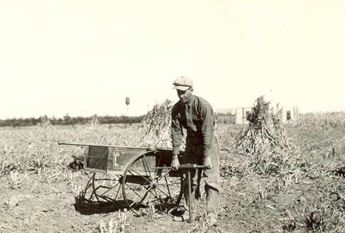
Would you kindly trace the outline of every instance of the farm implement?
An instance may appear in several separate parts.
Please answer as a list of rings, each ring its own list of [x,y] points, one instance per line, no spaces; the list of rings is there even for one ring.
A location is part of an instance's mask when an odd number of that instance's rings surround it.
[[[190,195],[191,185],[190,170],[204,167],[194,164],[182,164],[179,170],[173,170],[170,166],[172,155],[172,149],[161,147],[134,147],[107,145],[103,145],[72,143],[58,142],[58,145],[79,146],[86,147],[83,164],[84,169],[91,175],[85,187],[80,193],[78,197],[78,202],[89,203],[105,203],[110,205],[118,203],[124,203],[125,208],[129,208],[138,216],[144,211],[148,212],[156,210],[163,211],[170,213],[178,211],[182,208],[181,201],[183,194],[183,186],[188,185]],[[183,183],[182,172],[186,168],[187,182]],[[194,214],[190,211],[190,220]]]

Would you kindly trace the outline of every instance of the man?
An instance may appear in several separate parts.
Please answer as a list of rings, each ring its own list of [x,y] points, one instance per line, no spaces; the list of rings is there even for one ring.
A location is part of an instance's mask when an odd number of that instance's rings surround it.
[[[180,147],[184,138],[184,129],[186,132],[186,148],[180,163],[189,163],[203,165],[207,168],[197,171],[194,170],[191,175],[192,179],[192,196],[190,202],[192,206],[188,206],[189,211],[193,211],[194,207],[194,199],[200,197],[199,190],[201,178],[204,178],[205,184],[207,213],[206,222],[210,225],[214,225],[217,218],[219,195],[220,188],[219,185],[219,163],[218,144],[214,134],[214,130],[215,120],[213,110],[209,103],[204,99],[193,94],[193,84],[192,80],[186,77],[178,77],[173,84],[179,98],[179,101],[173,106],[172,113],[171,133],[173,149],[173,156],[171,164],[171,168],[178,169],[180,165],[179,155]],[[189,203],[188,196],[188,185],[184,186],[184,194],[186,202]],[[183,220],[189,220],[186,213],[182,216]],[[186,173],[183,178],[186,179]]]

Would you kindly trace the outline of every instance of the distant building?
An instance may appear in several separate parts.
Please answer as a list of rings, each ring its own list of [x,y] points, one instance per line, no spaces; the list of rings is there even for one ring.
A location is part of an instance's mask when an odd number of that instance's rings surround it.
[[[235,124],[247,124],[249,123],[248,118],[249,120],[249,115],[251,114],[252,108],[250,107],[238,107],[234,109],[235,117]]]
[[[248,124],[248,120],[247,120],[252,109],[251,107],[236,107],[234,108],[222,108],[216,109],[216,112],[222,114],[228,114],[232,116],[232,120],[231,122],[235,124]]]
[[[287,107],[289,106],[282,106],[280,108],[282,112],[282,118],[281,120],[285,123],[289,122],[290,121],[297,120],[299,115],[299,111],[297,106]]]
[[[216,112],[219,113],[226,114],[230,114],[234,116],[234,123],[237,124],[248,124],[249,122],[248,120],[252,111],[252,107],[237,107],[235,108],[230,108],[216,109]],[[298,107],[296,106],[288,107],[290,106],[281,106],[277,107],[272,107],[271,110],[273,113],[277,113],[280,109],[281,113],[281,118],[282,122],[286,123],[298,119],[299,113]]]

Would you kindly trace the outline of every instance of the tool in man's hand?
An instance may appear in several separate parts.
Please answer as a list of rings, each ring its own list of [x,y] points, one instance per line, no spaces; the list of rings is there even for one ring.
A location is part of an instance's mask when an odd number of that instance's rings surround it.
[[[194,216],[193,210],[192,210],[190,201],[191,201],[192,186],[191,177],[191,170],[194,169],[206,169],[206,167],[202,165],[193,164],[187,163],[188,164],[183,164],[178,167],[180,169],[187,169],[187,173],[188,197],[188,203],[187,203],[189,207],[189,223],[192,223],[194,219],[193,214]],[[156,169],[163,169],[168,167],[156,167]]]

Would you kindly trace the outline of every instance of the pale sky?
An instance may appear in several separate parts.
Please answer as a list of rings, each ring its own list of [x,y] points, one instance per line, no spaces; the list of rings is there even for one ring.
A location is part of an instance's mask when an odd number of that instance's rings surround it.
[[[345,75],[345,0],[339,0],[124,0],[0,0],[0,79],[1,83],[0,100],[0,119],[12,117],[64,116],[67,112],[71,116],[116,115],[126,114],[125,98],[130,96],[129,115],[145,114],[156,103],[162,102],[168,98],[177,102],[176,92],[172,89],[172,83],[177,76],[184,75],[194,79],[195,94],[206,98],[215,109],[252,105],[256,98],[263,94],[274,96],[275,101],[285,105],[297,105],[302,112],[319,111],[345,111],[344,79]]]

